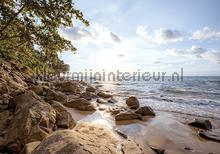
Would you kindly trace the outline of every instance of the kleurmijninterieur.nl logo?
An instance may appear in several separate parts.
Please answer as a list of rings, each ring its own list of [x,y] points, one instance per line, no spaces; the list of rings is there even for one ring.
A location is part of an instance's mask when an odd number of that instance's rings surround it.
[[[152,72],[142,71],[139,69],[136,70],[138,71],[130,72],[124,72],[119,70],[113,71],[107,71],[103,69],[102,71],[94,71],[91,69],[85,69],[84,71],[76,72],[68,72],[59,74],[54,76],[55,75],[50,75],[46,73],[42,75],[41,73],[41,77],[48,79],[48,78],[52,79],[59,78],[63,80],[81,80],[89,82],[91,82],[95,80],[102,81],[147,81],[151,82],[155,81],[156,82],[160,81],[165,82],[175,82],[177,81],[182,82],[183,80],[183,68],[179,69],[181,70],[172,73],[162,72]]]

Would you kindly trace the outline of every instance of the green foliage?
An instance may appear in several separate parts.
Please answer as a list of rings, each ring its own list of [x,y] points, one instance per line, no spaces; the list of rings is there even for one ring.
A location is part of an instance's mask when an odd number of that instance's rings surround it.
[[[58,52],[69,50],[75,52],[76,48],[72,45],[70,41],[63,38],[59,35],[58,30],[60,26],[66,27],[70,27],[74,25],[72,19],[74,18],[83,22],[87,27],[89,24],[89,22],[83,18],[83,15],[81,11],[74,8],[73,0],[0,0],[0,56],[8,61],[13,60],[22,65],[37,71],[42,72],[46,70],[52,72],[62,72],[62,67],[66,72],[69,67],[62,62],[58,57]]]

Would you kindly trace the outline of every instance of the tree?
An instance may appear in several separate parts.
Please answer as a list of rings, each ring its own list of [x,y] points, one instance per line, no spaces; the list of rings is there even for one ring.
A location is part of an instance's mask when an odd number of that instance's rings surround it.
[[[23,66],[28,67],[32,69],[38,69],[38,71],[42,71],[46,68],[53,72],[56,72],[54,66],[63,65],[63,63],[58,57],[58,52],[61,52],[67,50],[75,51],[76,49],[71,43],[71,41],[62,38],[58,32],[58,30],[61,26],[66,27],[73,27],[73,18],[82,21],[87,27],[90,23],[83,17],[83,13],[79,10],[75,9],[74,6],[73,0],[0,0],[0,56],[7,60],[14,60]]]

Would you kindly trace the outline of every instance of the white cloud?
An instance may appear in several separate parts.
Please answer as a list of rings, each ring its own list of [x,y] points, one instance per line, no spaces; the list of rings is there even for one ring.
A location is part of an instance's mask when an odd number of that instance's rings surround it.
[[[198,30],[193,33],[191,39],[198,40],[212,39],[216,39],[220,38],[220,31],[216,31],[211,29],[207,27],[205,27],[201,30]]]
[[[165,29],[163,28],[157,29],[150,33],[151,32],[147,31],[147,28],[143,26],[138,26],[136,30],[136,34],[145,39],[149,41],[151,41],[155,43],[161,44],[165,44],[169,42],[173,42],[182,41],[184,37],[184,36],[181,32],[177,30]]]
[[[142,26],[138,26],[136,30],[136,34],[137,34],[141,37],[148,40],[152,39],[152,37],[146,29],[146,27]]]
[[[112,32],[110,34],[111,37],[114,42],[121,43],[121,39],[118,37],[120,36],[118,36]]]
[[[107,28],[99,24],[94,24],[90,26],[85,28],[86,27],[81,27],[65,28],[61,28],[60,31],[61,36],[62,36],[67,39],[72,41],[72,42],[77,44],[78,43],[82,45],[82,43],[88,44],[89,43],[97,45],[110,45],[121,42],[121,40],[118,35],[112,32]]]
[[[166,29],[161,28],[159,29],[154,31],[154,39],[153,41],[159,44],[165,44],[169,42],[173,42],[182,41],[183,39],[183,35],[180,31],[176,30]]]
[[[194,45],[189,49],[185,50],[175,49],[177,48],[167,49],[167,50],[171,56],[175,56],[178,57],[182,56],[190,59],[191,60],[196,60],[200,59],[207,60],[212,63],[219,64],[220,64],[220,51],[214,50],[208,50],[204,48],[198,47]]]

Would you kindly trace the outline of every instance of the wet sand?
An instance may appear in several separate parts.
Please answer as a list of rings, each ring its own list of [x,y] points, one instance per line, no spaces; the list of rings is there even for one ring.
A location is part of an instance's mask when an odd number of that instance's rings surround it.
[[[213,141],[204,139],[198,136],[198,129],[191,127],[186,124],[190,120],[195,118],[195,116],[192,116],[175,113],[159,111],[156,111],[156,117],[146,117],[144,121],[134,120],[130,120],[115,122],[114,118],[108,112],[104,111],[86,112],[78,111],[69,107],[68,110],[72,115],[75,120],[79,123],[88,123],[109,128],[109,129],[114,130],[116,129],[120,131],[137,142],[141,146],[145,153],[155,154],[150,147],[154,147],[166,150],[164,151],[169,154],[206,154],[211,153],[216,154],[220,153],[220,143]],[[210,119],[215,129],[220,127],[220,120],[216,119]]]

